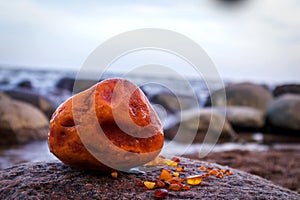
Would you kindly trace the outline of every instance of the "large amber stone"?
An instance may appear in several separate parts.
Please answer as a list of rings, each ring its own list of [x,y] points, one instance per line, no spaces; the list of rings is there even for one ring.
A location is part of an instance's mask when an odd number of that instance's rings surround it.
[[[59,106],[53,115],[50,124],[50,130],[48,136],[48,144],[51,152],[64,163],[72,167],[81,169],[90,170],[106,171],[115,170],[124,170],[144,164],[154,159],[159,153],[163,146],[164,140],[162,127],[158,117],[143,92],[135,85],[127,80],[119,79],[109,79],[103,81],[80,93],[75,95]]]

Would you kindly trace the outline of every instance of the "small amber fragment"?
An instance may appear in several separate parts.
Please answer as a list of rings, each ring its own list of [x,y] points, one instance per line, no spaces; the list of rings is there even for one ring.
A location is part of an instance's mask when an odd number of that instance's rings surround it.
[[[218,174],[218,170],[217,169],[213,169],[209,171],[209,174],[212,175],[216,176]]]
[[[165,169],[162,169],[161,173],[159,177],[159,180],[163,180],[168,181],[172,180],[172,175],[171,175],[169,170]]]
[[[143,182],[141,181],[137,181],[135,185],[140,187],[143,186]]]
[[[113,178],[117,178],[118,177],[118,173],[119,172],[115,171],[111,173],[111,175]]]
[[[180,162],[180,159],[177,157],[173,157],[171,160],[178,163]]]
[[[159,189],[155,191],[154,194],[155,198],[159,199],[163,199],[167,198],[168,194],[168,190],[164,189]]]
[[[173,167],[177,167],[178,163],[171,160],[165,159],[164,162],[166,165]]]
[[[190,190],[190,186],[188,185],[182,184],[181,186],[181,190]]]
[[[205,166],[201,166],[200,169],[201,170],[203,171],[207,169],[206,168]]]
[[[147,188],[148,189],[153,189],[155,186],[155,182],[145,181],[144,184]]]
[[[199,185],[202,181],[202,176],[200,175],[195,175],[193,176],[188,176],[186,179],[187,183],[191,185]]]
[[[170,181],[171,184],[177,183],[175,184],[179,184],[185,181],[184,180],[183,178],[175,177],[171,179],[173,180]]]
[[[225,172],[226,176],[234,175],[233,174],[233,172],[227,169]]]
[[[169,189],[172,190],[177,191],[181,190],[181,185],[179,184],[170,184]]]
[[[156,183],[156,187],[162,188],[166,186],[166,185],[163,181],[159,180],[157,180]]]
[[[173,172],[173,176],[175,177],[179,177],[179,173],[177,172]]]
[[[178,172],[184,172],[184,167],[182,165],[181,167],[177,167],[176,170]]]
[[[209,173],[205,173],[204,175],[203,173],[203,178],[208,178],[210,176]]]
[[[220,172],[215,176],[218,178],[222,179],[223,178],[223,174],[224,173]]]
[[[219,172],[222,172],[224,175],[225,171],[224,169],[220,169]]]

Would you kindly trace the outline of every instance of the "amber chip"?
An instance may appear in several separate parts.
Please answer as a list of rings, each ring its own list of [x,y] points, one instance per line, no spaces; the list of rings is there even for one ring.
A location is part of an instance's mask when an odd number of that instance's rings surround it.
[[[182,165],[181,167],[177,167],[176,170],[178,172],[184,172],[184,167]]]
[[[227,169],[225,172],[226,176],[234,175],[233,174],[233,172]]]
[[[206,168],[205,166],[201,166],[200,169],[201,170],[203,171],[207,169]]]
[[[155,182],[145,181],[144,184],[147,188],[148,189],[153,189],[155,186]]]
[[[180,162],[180,159],[177,157],[173,157],[171,160],[178,163]]]
[[[224,173],[220,172],[215,176],[218,178],[222,179],[223,178],[223,174]]]
[[[159,177],[159,180],[163,180],[168,181],[172,180],[172,175],[171,175],[169,170],[165,169],[162,169],[161,173]]]
[[[181,190],[181,185],[179,184],[170,184],[169,189],[174,191],[178,191]]]
[[[195,176],[190,176],[186,177],[186,180],[188,184],[193,185],[199,185],[202,181],[202,176],[200,175],[193,175]]]
[[[218,170],[217,169],[213,169],[209,171],[209,174],[212,175],[216,176],[218,174]]]
[[[111,173],[111,175],[113,178],[117,178],[118,177],[118,173],[119,172],[115,171]]]
[[[168,190],[164,189],[159,189],[155,191],[154,194],[155,198],[160,199],[164,199],[168,197]]]

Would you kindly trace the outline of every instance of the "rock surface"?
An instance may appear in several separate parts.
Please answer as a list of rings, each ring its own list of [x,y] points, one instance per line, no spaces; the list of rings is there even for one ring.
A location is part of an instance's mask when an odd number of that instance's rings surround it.
[[[206,103],[206,106],[214,105],[215,106],[247,106],[260,110],[264,115],[268,105],[272,100],[272,94],[268,90],[261,86],[253,83],[244,82],[246,83],[238,83],[229,85],[225,87],[226,98],[227,102],[224,101],[223,93],[222,90],[218,90],[212,93],[211,96]]]
[[[107,175],[77,171],[72,169],[58,162],[38,163],[20,165],[5,169],[0,171],[0,199],[25,199],[29,198],[46,199],[154,199],[154,190],[145,190],[135,185],[138,181],[157,180],[161,170],[157,170],[143,174],[139,174],[119,173],[117,180]],[[222,180],[215,177],[211,177],[203,180],[200,186],[191,186],[191,190],[187,191],[169,191],[168,199],[264,199],[299,199],[300,195],[287,189],[275,185],[271,182],[254,175],[248,173],[209,163],[202,161],[198,161],[181,158],[180,164],[185,167],[185,172],[180,174],[189,175],[201,174],[199,167],[202,165],[215,168],[230,169],[234,174],[230,176],[224,176]]]
[[[234,127],[251,128],[261,128],[264,126],[265,122],[265,117],[263,113],[257,109],[249,107],[243,106],[229,106],[227,107],[226,108],[226,118]]]
[[[175,113],[182,110],[186,110],[191,108],[194,107],[199,107],[198,104],[197,99],[192,98],[191,96],[177,95],[174,94],[170,92],[163,92],[155,95],[150,99],[150,102],[155,104],[159,104],[164,107],[167,111],[171,113]]]
[[[0,100],[0,138],[1,136],[0,144],[3,145],[20,144],[29,142],[35,140],[46,139],[48,130],[48,120],[44,114],[39,110],[31,105],[20,101],[5,98]]]
[[[181,119],[178,115],[178,123],[171,128],[165,131],[165,137],[169,139],[173,139],[180,142],[185,142],[183,143],[189,142],[191,137],[194,137],[193,143],[202,143],[208,132],[210,142],[215,140],[214,139],[218,138],[220,133],[221,133],[220,139],[233,140],[237,138],[237,136],[226,119],[217,111],[213,109],[207,108],[203,108],[201,109],[192,109],[181,112]]]
[[[289,189],[296,191],[300,194],[300,148],[294,150],[290,149],[285,149],[277,147],[276,149],[270,149],[266,151],[249,151],[235,150],[220,152],[212,152],[205,157],[206,158],[201,158],[202,161],[211,162],[215,162],[219,164],[227,166],[247,172],[262,177],[271,181],[276,184]],[[201,159],[195,154],[186,155],[186,157],[197,159]]]
[[[269,105],[267,115],[268,121],[269,121],[271,125],[278,127],[294,130],[300,130],[300,95],[290,94],[286,94],[281,96],[276,99]]]
[[[42,95],[38,92],[31,89],[21,88],[15,88],[15,89],[4,91],[5,93],[13,99],[25,102],[30,104],[38,108],[45,113],[45,114],[49,119],[57,107],[57,106],[55,102],[51,101],[50,99],[45,96]]]
[[[300,96],[300,84],[286,84],[284,85],[280,85],[275,88],[273,92],[273,95],[276,97],[280,96],[284,94],[299,94]]]

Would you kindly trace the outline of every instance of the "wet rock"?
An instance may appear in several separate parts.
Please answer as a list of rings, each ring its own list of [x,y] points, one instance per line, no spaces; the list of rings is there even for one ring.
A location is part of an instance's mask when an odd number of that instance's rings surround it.
[[[7,95],[14,99],[19,100],[24,102],[29,103],[43,111],[48,118],[50,118],[58,105],[47,97],[40,94],[36,91],[30,89],[20,88],[15,88],[17,89],[13,89],[4,91]]]
[[[237,136],[224,116],[217,111],[213,109],[207,108],[201,109],[193,109],[182,112],[182,114],[177,116],[177,123],[172,127],[166,130],[165,131],[165,137],[168,139],[173,139],[177,141],[185,143],[191,141],[190,137],[195,139],[191,140],[195,143],[202,143],[206,135],[208,140],[213,142],[215,140],[220,136],[221,141],[225,140],[228,141],[236,140]]]
[[[299,94],[300,96],[300,84],[286,84],[278,86],[274,89],[273,94],[276,98],[277,97],[284,94]]]
[[[267,118],[270,124],[274,126],[299,131],[300,129],[300,95],[290,94],[286,94],[281,96],[276,99],[269,105],[267,114]]]
[[[197,99],[194,98],[190,96],[180,95],[175,95],[174,93],[168,92],[163,92],[155,95],[150,99],[150,102],[154,104],[158,104],[164,107],[167,111],[171,113],[175,113],[181,110],[186,110],[195,107],[199,107],[197,100]]]
[[[32,89],[33,87],[31,81],[27,80],[24,80],[20,82],[17,84],[17,87],[22,88]]]
[[[268,90],[261,86],[253,83],[244,82],[246,83],[242,83],[232,84],[225,87],[226,99],[227,100],[225,103],[222,90],[218,90],[214,92],[211,94],[211,98],[208,99],[205,105],[208,106],[214,105],[215,106],[246,106],[254,108],[260,110],[264,115],[265,113],[268,105],[272,100],[272,95]]]
[[[154,199],[154,194],[155,190],[145,190],[141,187],[134,185],[139,181],[152,180],[156,180],[160,173],[159,169],[144,174],[120,173],[116,180],[109,175],[96,173],[91,173],[74,170],[58,162],[41,162],[30,164],[24,164],[5,169],[0,171],[0,199],[26,199],[30,198],[43,199],[117,199]],[[180,157],[180,164],[185,167],[185,172],[183,172],[186,176],[200,174],[199,166],[205,166],[215,168],[230,169],[234,174],[230,176],[224,176],[221,180],[215,177],[211,177],[203,180],[200,186],[192,186],[190,191],[169,191],[168,199],[264,199],[288,199],[295,200],[300,198],[300,195],[292,191],[273,184],[273,183],[257,176],[244,172],[219,165],[202,161],[191,160]]]
[[[61,89],[67,90],[71,92],[73,91],[74,84],[75,80],[75,78],[68,77],[64,77],[60,79],[56,84],[56,88]]]
[[[48,130],[48,120],[44,114],[39,110],[31,105],[20,101],[8,99],[1,99],[0,102],[0,138],[1,136],[0,144],[2,145],[21,144],[29,142],[36,140],[46,139]]]
[[[261,128],[264,126],[265,122],[265,117],[263,113],[259,110],[254,108],[243,106],[230,106],[226,107],[226,119],[235,127],[256,129],[254,128]]]

